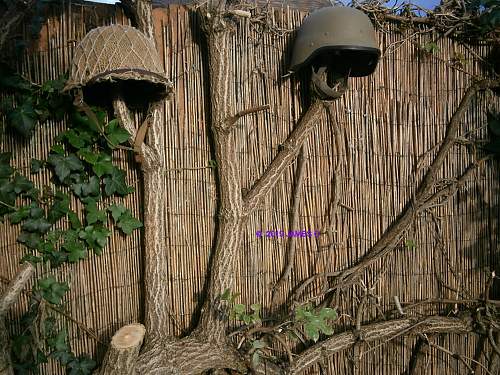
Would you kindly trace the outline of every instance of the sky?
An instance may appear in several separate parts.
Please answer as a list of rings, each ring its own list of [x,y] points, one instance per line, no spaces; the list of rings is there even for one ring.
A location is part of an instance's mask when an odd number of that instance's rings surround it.
[[[413,0],[412,3],[420,6],[427,9],[432,9],[439,4],[440,0]],[[396,4],[400,5],[401,4],[407,2],[404,0],[388,0],[390,1],[386,4],[391,7]],[[95,2],[96,2],[113,4],[120,1],[114,0],[91,0]],[[346,3],[350,2],[348,1],[350,0],[342,0]]]

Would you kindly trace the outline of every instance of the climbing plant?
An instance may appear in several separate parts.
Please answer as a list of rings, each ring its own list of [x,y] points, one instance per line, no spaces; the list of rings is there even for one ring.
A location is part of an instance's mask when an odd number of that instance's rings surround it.
[[[0,76],[0,90],[9,94],[2,102],[2,109],[5,115],[7,128],[28,141],[37,126],[46,126],[47,119],[60,120],[67,117],[68,128],[56,135],[46,160],[31,159],[29,172],[11,166],[11,154],[7,152],[0,153],[0,217],[20,229],[17,241],[24,246],[25,252],[21,262],[42,263],[51,269],[78,262],[88,257],[90,252],[100,256],[107,244],[111,233],[110,224],[114,224],[122,234],[128,235],[143,225],[124,204],[121,198],[133,192],[135,188],[127,184],[125,172],[113,163],[113,152],[129,140],[130,134],[119,126],[117,119],[106,120],[106,112],[96,107],[81,113],[69,95],[62,92],[66,77],[47,81],[40,85],[32,83],[3,66]],[[37,373],[40,364],[52,358],[67,368],[69,374],[90,374],[97,363],[85,355],[76,356],[69,347],[68,331],[64,325],[64,297],[70,287],[67,280],[58,280],[54,275],[46,275],[37,280],[30,294],[29,308],[21,320],[21,332],[12,338],[12,355],[13,367],[18,374]],[[51,184],[40,186],[30,180],[29,176],[39,173],[43,169],[48,169],[52,175]]]

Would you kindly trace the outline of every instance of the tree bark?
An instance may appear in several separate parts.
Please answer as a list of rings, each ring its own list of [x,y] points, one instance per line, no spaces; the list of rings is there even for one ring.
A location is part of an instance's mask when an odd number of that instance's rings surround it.
[[[22,291],[36,270],[31,263],[24,263],[21,267],[16,276],[8,285],[0,298],[0,375],[10,375],[14,374],[10,355],[10,341],[5,323],[5,318],[9,310],[18,299]]]
[[[113,337],[107,353],[102,363],[100,375],[131,375],[135,373],[136,362],[139,355],[139,351],[142,345],[145,333],[145,329],[143,325],[139,324],[130,324],[119,329]]]
[[[358,337],[362,337],[365,343],[382,340],[390,340],[398,336],[419,334],[458,333],[467,333],[473,331],[473,320],[467,317],[459,318],[452,318],[436,316],[432,316],[420,321],[411,318],[386,321],[365,326],[360,329],[359,336],[351,332],[347,332],[331,336],[327,339],[315,345],[301,353],[295,359],[294,364],[290,366],[289,373],[296,374],[305,370],[317,362],[338,352],[352,347],[356,342]]]

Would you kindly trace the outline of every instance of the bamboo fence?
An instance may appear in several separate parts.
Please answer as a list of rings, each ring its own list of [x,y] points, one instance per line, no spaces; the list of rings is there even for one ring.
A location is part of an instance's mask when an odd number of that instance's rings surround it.
[[[487,54],[489,46],[463,45],[423,29],[401,32],[395,24],[377,32],[383,55],[374,75],[350,80],[350,87],[345,96],[334,104],[329,118],[326,113],[304,146],[305,174],[297,228],[288,228],[296,163],[284,175],[260,209],[249,222],[239,254],[236,281],[241,303],[261,303],[265,308],[264,317],[282,309],[272,298],[272,288],[285,265],[286,238],[265,238],[265,230],[320,230],[319,237],[296,239],[296,260],[286,287],[275,296],[282,301],[294,286],[314,273],[347,268],[368,251],[409,200],[444,135],[445,127],[474,75],[483,72],[479,57]],[[210,143],[204,40],[195,14],[182,5],[154,8],[155,36],[168,78],[174,83],[175,98],[165,105],[167,175],[165,179],[169,275],[165,278],[170,298],[170,326],[172,335],[186,334],[196,320],[215,234],[216,194],[214,171],[209,167],[213,152]],[[379,296],[382,310],[394,309],[394,295],[403,303],[430,298],[456,298],[479,295],[484,289],[490,271],[498,268],[500,176],[498,162],[492,162],[474,173],[474,178],[449,202],[418,218],[407,237],[416,247],[399,246],[395,253],[366,270],[362,281]],[[242,118],[238,124],[235,136],[241,161],[243,186],[249,187],[264,170],[303,112],[308,100],[300,78],[285,76],[294,34],[306,12],[284,7],[266,12],[266,25],[244,20],[231,40],[231,60],[234,70],[235,112],[268,103],[271,110]],[[137,231],[128,239],[115,232],[102,256],[92,256],[74,266],[54,270],[39,268],[36,274],[55,273],[59,279],[69,280],[71,288],[66,297],[66,311],[74,320],[64,319],[70,332],[72,349],[77,353],[88,353],[100,362],[112,334],[124,324],[143,321],[141,233]],[[94,26],[130,23],[118,7],[70,2],[62,8],[52,7],[39,35],[17,59],[18,70],[35,83],[58,77],[68,69],[75,44]],[[415,338],[397,338],[383,345],[361,346],[362,357],[353,370],[352,351],[341,353],[322,365],[327,374],[401,374],[407,368]],[[4,134],[1,140],[1,151],[12,151],[15,166],[28,174],[30,158],[46,158],[53,138],[66,124],[50,122],[41,125],[28,143]],[[13,277],[24,249],[15,241],[20,228],[1,223],[0,272],[2,283]],[[461,133],[484,138],[487,108],[500,109],[500,101],[483,92],[474,100],[462,122]],[[460,361],[432,348],[425,353],[417,374],[447,374],[466,373]],[[141,216],[141,177],[131,157],[117,151],[116,158],[137,190],[124,201],[135,215]],[[357,286],[341,298],[339,331],[349,329],[364,288]],[[466,147],[456,145],[447,159],[440,177],[451,178],[458,176],[472,159]],[[476,335],[435,337],[437,344],[474,358]],[[10,314],[12,335],[19,331],[19,317],[26,308],[28,298],[25,294]],[[420,47],[435,39],[439,50],[431,55],[421,53]],[[43,367],[42,374],[63,374],[64,370],[52,362]],[[363,322],[380,317],[373,305],[364,313]],[[49,184],[49,174],[31,176],[39,184]],[[458,70],[451,63],[462,55],[464,63]],[[423,307],[420,312],[446,312],[444,305],[434,311]],[[87,326],[98,340],[78,327]],[[423,167],[416,171],[417,160],[423,159]],[[264,238],[256,237],[257,230],[264,230]],[[317,366],[307,373],[316,374],[321,370]],[[318,286],[313,285],[308,292],[313,295]]]

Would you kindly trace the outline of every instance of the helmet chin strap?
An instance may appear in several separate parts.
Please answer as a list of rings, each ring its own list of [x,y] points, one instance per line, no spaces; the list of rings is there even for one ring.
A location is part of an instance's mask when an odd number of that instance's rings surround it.
[[[334,79],[334,83],[333,87],[329,86],[327,79],[327,66],[320,66],[316,72],[314,67],[312,65],[312,74],[311,81],[313,89],[320,99],[325,100],[333,100],[341,97],[345,92],[347,88],[347,81],[349,74]]]

